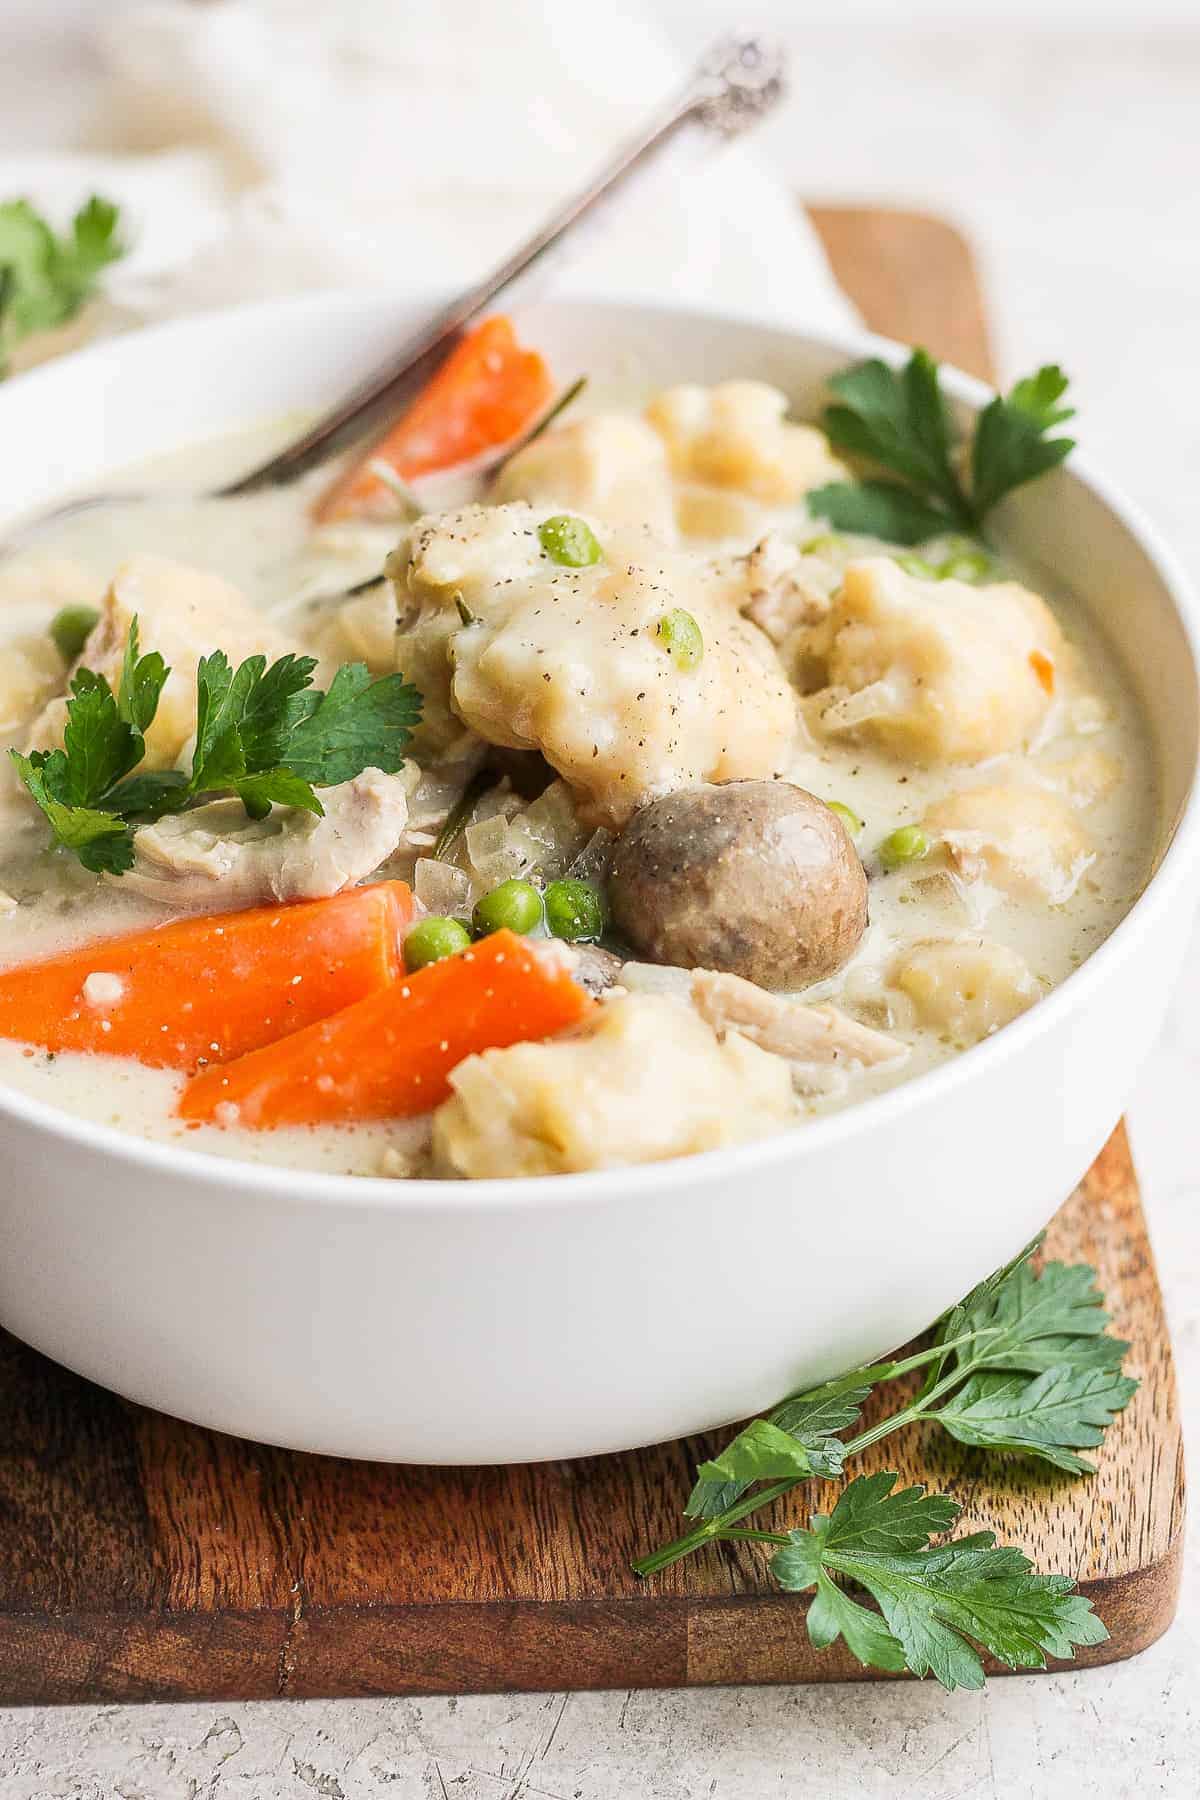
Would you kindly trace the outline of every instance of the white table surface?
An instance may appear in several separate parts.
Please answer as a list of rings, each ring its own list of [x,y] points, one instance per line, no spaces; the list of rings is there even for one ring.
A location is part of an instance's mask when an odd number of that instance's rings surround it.
[[[1191,1799],[1200,1792],[1200,1559],[1191,1551],[1180,1618],[1164,1640],[1129,1664],[1076,1674],[996,1680],[981,1695],[946,1695],[930,1684],[405,1700],[0,1710],[0,1800],[477,1800],[750,1800],[803,1793],[844,1800],[1032,1800],[1087,1791],[1098,1800]],[[969,28],[927,22],[936,5],[903,36],[886,24],[888,8],[854,4],[855,24],[799,31],[790,0],[761,0],[755,14],[793,42],[798,91],[790,112],[763,133],[782,171],[814,197],[897,201],[949,213],[969,230],[983,255],[1003,363],[1010,374],[1052,357],[1067,363],[1079,389],[1082,436],[1200,571],[1200,25],[1183,8],[1157,7],[1158,26],[1101,32],[1019,26],[1015,38],[976,7]],[[1200,1067],[1200,944],[1185,969],[1165,1037],[1147,1065],[1129,1113],[1175,1344],[1194,1471],[1200,1451],[1200,1188],[1194,1123]],[[47,143],[70,110],[61,85],[49,100],[26,89],[0,116],[0,144]],[[729,12],[711,0],[659,0],[658,12],[684,45],[725,26]],[[1083,12],[1060,0],[1057,16]]]

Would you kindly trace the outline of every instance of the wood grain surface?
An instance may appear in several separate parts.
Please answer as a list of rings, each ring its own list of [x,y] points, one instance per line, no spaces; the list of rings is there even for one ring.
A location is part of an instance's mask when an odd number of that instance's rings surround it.
[[[106,1394],[0,1333],[0,1702],[238,1698],[841,1680],[865,1675],[839,1645],[817,1656],[804,1631],[805,1598],[781,1595],[754,1547],[722,1545],[643,1585],[630,1572],[631,1557],[676,1534],[694,1466],[722,1440],[702,1439],[570,1464],[440,1471],[355,1463],[278,1451],[172,1421]],[[1093,1263],[1142,1388],[1106,1438],[1093,1481],[1074,1481],[1015,1461],[1006,1465],[921,1431],[904,1432],[859,1460],[861,1471],[889,1467],[960,1499],[970,1528],[989,1527],[1028,1550],[1040,1567],[1072,1573],[1095,1602],[1112,1636],[1081,1659],[1097,1664],[1133,1654],[1163,1632],[1173,1615],[1180,1573],[1184,1502],[1182,1452],[1169,1339],[1128,1147],[1122,1127],[1052,1225],[1049,1254]],[[910,337],[980,373],[989,367],[977,286],[963,241],[941,222],[910,215],[821,210],[815,217],[839,275],[874,328]],[[775,1523],[791,1525],[830,1505],[833,1491],[816,1483],[776,1507]]]

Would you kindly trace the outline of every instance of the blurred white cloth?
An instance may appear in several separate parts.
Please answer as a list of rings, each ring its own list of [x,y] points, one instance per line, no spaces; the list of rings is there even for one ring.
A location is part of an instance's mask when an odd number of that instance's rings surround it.
[[[108,8],[92,29],[98,62],[88,151],[0,156],[0,198],[24,193],[60,221],[93,189],[122,203],[135,252],[108,274],[108,293],[126,317],[150,318],[303,288],[370,284],[403,289],[442,289],[484,273],[591,172],[686,73],[635,7],[556,0],[341,0],[336,7],[304,0],[144,0]],[[837,327],[852,315],[793,196],[739,144],[698,155],[672,153],[666,167],[617,208],[554,279],[562,290],[701,303],[779,321]]]

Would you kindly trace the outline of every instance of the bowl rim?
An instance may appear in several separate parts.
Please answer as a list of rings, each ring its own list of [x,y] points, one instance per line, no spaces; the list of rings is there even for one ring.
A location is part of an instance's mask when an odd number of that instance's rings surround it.
[[[983,1081],[1056,1027],[1066,1014],[1086,1008],[1089,996],[1156,926],[1200,861],[1200,742],[1186,796],[1156,867],[1136,899],[1101,945],[1032,1008],[981,1042],[885,1091],[783,1133],[670,1160],[561,1175],[475,1179],[404,1178],[327,1172],[215,1155],[172,1142],[142,1139],[115,1127],[85,1119],[0,1083],[0,1124],[7,1118],[79,1150],[96,1151],[147,1175],[186,1175],[199,1185],[230,1187],[302,1206],[333,1206],[416,1214],[631,1202],[696,1181],[718,1182],[834,1148],[846,1138],[886,1129],[903,1113],[938,1107],[964,1083]],[[237,331],[281,315],[337,319],[394,305],[407,312],[445,302],[445,294],[382,289],[330,290],[255,301],[174,319],[109,338],[21,373],[0,392],[0,416],[8,394],[67,380],[80,367],[120,358],[126,349]],[[853,361],[875,355],[894,366],[909,356],[911,347],[867,331],[813,329],[707,307],[623,299],[601,293],[539,300],[538,310],[602,309],[792,338]],[[1087,455],[1075,450],[1065,474],[1092,493],[1142,551],[1170,601],[1189,648],[1193,679],[1200,690],[1200,600],[1178,559],[1143,511]],[[993,396],[992,387],[952,365],[940,365],[950,399],[974,413]]]

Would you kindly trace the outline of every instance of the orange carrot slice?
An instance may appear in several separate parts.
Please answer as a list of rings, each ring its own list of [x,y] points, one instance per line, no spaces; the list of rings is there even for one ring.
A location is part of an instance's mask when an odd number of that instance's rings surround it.
[[[1029,653],[1028,660],[1041,686],[1047,694],[1053,694],[1055,686],[1055,665],[1052,659],[1039,650],[1035,650]]]
[[[153,1066],[192,1070],[207,1062],[235,1058],[303,1028],[391,984],[403,970],[402,942],[413,912],[412,894],[404,882],[385,882],[318,900],[180,920],[156,929],[96,942],[85,949],[0,971],[0,1035],[59,1051],[79,1051],[131,1057]]]
[[[408,1116],[430,1109],[448,1096],[450,1071],[471,1053],[550,1035],[577,1021],[595,1003],[563,967],[505,929],[310,1027],[225,1066],[202,1071],[185,1088],[178,1109],[183,1118],[264,1129],[284,1125]]]
[[[389,497],[386,483],[371,465],[381,461],[405,480],[457,466],[510,441],[549,404],[553,390],[549,369],[540,354],[519,347],[510,319],[498,315],[482,322],[463,338],[404,415],[365,457],[351,465],[316,502],[312,516],[323,522],[371,512],[373,504]]]

